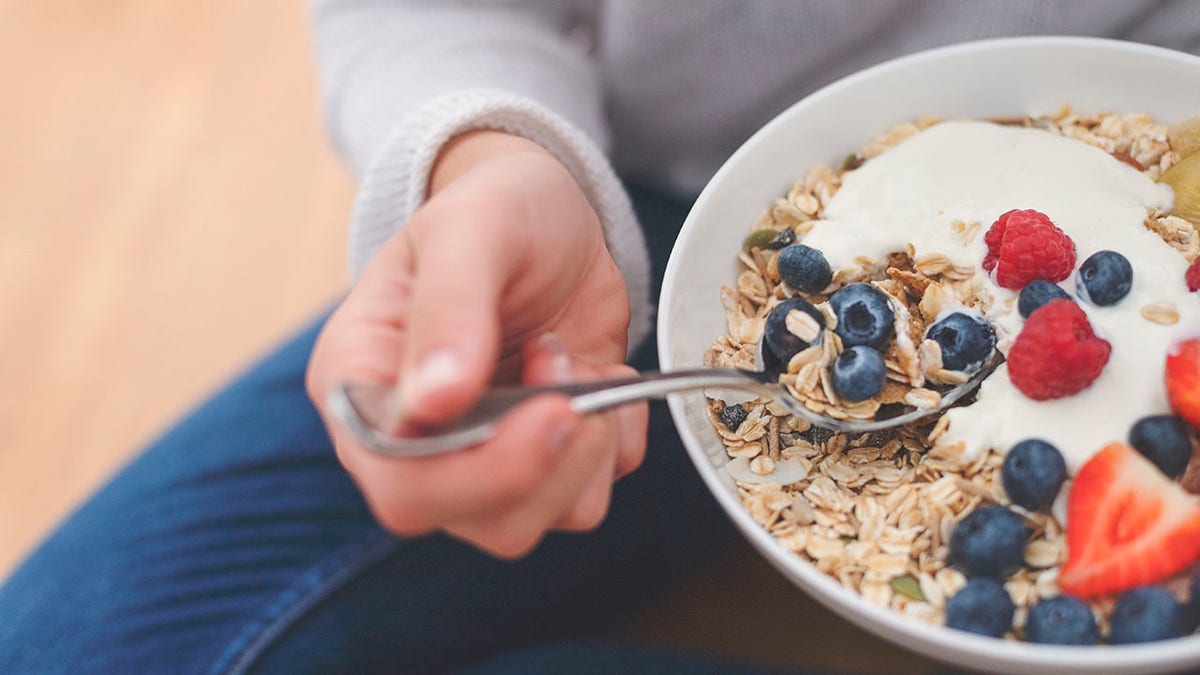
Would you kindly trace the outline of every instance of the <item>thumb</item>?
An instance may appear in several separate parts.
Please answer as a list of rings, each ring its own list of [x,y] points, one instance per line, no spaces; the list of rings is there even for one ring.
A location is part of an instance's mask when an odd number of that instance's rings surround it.
[[[438,222],[431,228],[413,228],[416,254],[416,274],[408,322],[408,343],[400,375],[399,412],[402,419],[420,424],[434,424],[450,420],[471,406],[482,394],[492,377],[499,359],[501,335],[500,298],[512,255],[502,237],[488,236],[490,228],[477,219],[473,223]]]

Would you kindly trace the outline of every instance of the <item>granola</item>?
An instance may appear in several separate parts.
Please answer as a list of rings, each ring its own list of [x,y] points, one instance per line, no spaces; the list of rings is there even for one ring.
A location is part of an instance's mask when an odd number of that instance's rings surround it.
[[[1003,583],[1017,609],[1008,639],[1020,636],[1028,612],[1040,599],[1060,595],[1058,576],[1068,550],[1060,509],[1032,512],[1011,503],[999,475],[1004,456],[993,449],[971,458],[944,440],[950,420],[945,415],[887,432],[841,435],[814,428],[767,399],[740,400],[709,397],[708,415],[731,460],[729,467],[745,509],[786,548],[868,600],[930,623],[944,623],[946,601],[965,585],[966,577],[949,561],[949,542],[955,525],[982,505],[1004,504],[1023,518],[1029,534],[1022,567]],[[782,281],[778,267],[778,238],[762,232],[792,232],[784,239],[802,242],[840,187],[846,174],[941,120],[927,116],[897,125],[871,140],[836,168],[817,165],[753,221],[745,249],[737,255],[744,268],[734,284],[721,289],[728,329],[705,354],[705,365],[752,369],[769,313],[782,302],[799,297],[811,303],[825,319],[824,325],[799,310],[787,314],[786,330],[809,345],[786,362],[779,381],[810,410],[841,419],[871,419],[887,409],[935,407],[946,388],[967,380],[968,372],[945,368],[941,345],[925,337],[930,326],[951,306],[986,313],[996,301],[977,280],[976,269],[958,266],[944,253],[915,251],[911,245],[882,259],[861,256],[854,267],[835,270],[829,286],[816,292],[795,291]],[[830,381],[830,366],[846,348],[836,331],[837,317],[829,302],[832,293],[854,282],[866,282],[886,295],[894,314],[894,337],[881,349],[887,377],[877,396],[854,402],[841,399]],[[1155,180],[1182,159],[1168,140],[1168,127],[1141,113],[1082,115],[1066,106],[1045,116],[991,120],[1000,124],[1040,129],[1100,148]],[[1200,254],[1196,224],[1156,209],[1147,209],[1144,225],[1191,262]],[[1167,326],[1179,322],[1179,310],[1168,300],[1142,305],[1140,315],[1148,322]],[[954,235],[964,244],[979,238],[988,223],[953,221]],[[745,419],[732,430],[720,422],[723,408],[736,405],[746,410]],[[1107,596],[1090,601],[1103,631],[1114,600]],[[1185,574],[1167,584],[1182,601],[1187,596]]]

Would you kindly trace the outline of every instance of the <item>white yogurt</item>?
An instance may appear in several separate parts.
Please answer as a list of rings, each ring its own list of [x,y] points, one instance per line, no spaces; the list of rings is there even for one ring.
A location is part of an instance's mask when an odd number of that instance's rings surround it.
[[[1161,374],[1168,345],[1181,333],[1195,333],[1200,321],[1200,300],[1185,286],[1186,259],[1143,226],[1147,206],[1169,210],[1173,196],[1169,187],[1158,184],[1097,148],[1041,130],[1001,126],[983,122],[959,121],[934,125],[851,172],[803,243],[821,250],[835,270],[854,267],[856,255],[881,259],[911,243],[917,254],[937,252],[947,254],[955,264],[975,266],[982,286],[996,299],[987,317],[996,325],[1002,348],[1009,346],[1024,323],[1016,310],[1015,293],[993,284],[979,266],[986,252],[983,234],[1001,213],[1014,209],[1035,209],[1042,212],[1071,237],[1077,248],[1077,266],[1097,250],[1117,250],[1131,261],[1134,277],[1131,292],[1115,306],[1100,308],[1081,303],[1098,334],[1112,343],[1112,354],[1100,377],[1079,395],[1040,403],[1024,396],[1012,384],[1003,365],[981,387],[976,403],[949,411],[951,423],[943,442],[964,442],[968,456],[974,457],[992,447],[1003,452],[1024,438],[1037,437],[1055,444],[1062,452],[1072,473],[1107,443],[1126,439],[1130,425],[1143,416],[1169,412]],[[1180,312],[1180,323],[1166,327],[1146,320],[1139,314],[1142,306],[1154,301],[1171,301]],[[968,244],[958,242],[951,221],[980,222],[981,232]],[[1074,277],[1060,284],[1073,293]]]

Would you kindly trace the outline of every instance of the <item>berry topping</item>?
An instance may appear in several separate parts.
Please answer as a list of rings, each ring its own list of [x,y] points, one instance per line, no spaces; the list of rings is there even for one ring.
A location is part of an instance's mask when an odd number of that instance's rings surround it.
[[[1113,644],[1127,644],[1148,642],[1169,639],[1182,636],[1186,622],[1185,610],[1170,591],[1158,586],[1148,586],[1131,590],[1118,598],[1109,619],[1110,623],[1109,642]]]
[[[1021,290],[1018,301],[1018,311],[1022,318],[1027,318],[1037,309],[1055,299],[1071,299],[1070,295],[1060,287],[1048,281],[1038,279],[1030,282]]]
[[[1196,258],[1188,267],[1185,274],[1185,280],[1188,290],[1194,292],[1200,289],[1200,258]]]
[[[1110,356],[1111,344],[1095,335],[1085,313],[1078,305],[1068,300],[1053,300],[1031,314],[1007,355],[1008,374],[1015,387],[1031,399],[1046,400],[1070,396],[1086,388],[1098,377]]]
[[[988,578],[981,577],[970,579],[965,586],[949,599],[946,606],[946,623],[948,627],[984,636],[1001,637],[1010,629],[1015,611],[1015,606],[1009,594],[998,581]]]
[[[1068,645],[1095,645],[1099,638],[1099,630],[1094,616],[1089,606],[1077,599],[1067,596],[1059,596],[1041,600],[1031,609],[1025,622],[1025,636],[1028,641],[1038,643]]]
[[[870,284],[860,282],[851,284],[835,292],[830,298],[830,305],[838,319],[835,331],[846,347],[861,345],[879,348],[894,334],[894,313],[885,294]]]
[[[1111,593],[1161,581],[1182,570],[1200,557],[1200,508],[1196,501],[1131,447],[1116,442],[1107,446],[1082,466],[1070,488],[1067,515],[1067,559],[1061,568],[1059,582],[1063,592],[1080,598]]]
[[[1200,428],[1200,338],[1193,338],[1173,344],[1168,351],[1165,366],[1165,382],[1168,399],[1173,410],[1194,428]]]
[[[843,399],[854,402],[866,400],[875,396],[881,391],[886,375],[886,367],[881,354],[870,347],[860,345],[849,348],[841,353],[830,367],[833,390]]]
[[[1001,506],[991,506],[977,509],[965,517],[954,529],[950,544],[950,555],[952,562],[970,577],[1004,578],[1017,569],[1024,560],[1027,532],[1021,517]]]
[[[1013,503],[1029,510],[1037,510],[1053,502],[1067,475],[1065,462],[1059,450],[1048,442],[1038,439],[1026,439],[1014,445],[1006,455],[1002,467],[1002,479],[1005,491]]]
[[[1034,210],[1012,210],[1001,215],[989,229],[984,238],[988,249],[982,265],[998,285],[1015,290],[1021,289],[1032,280],[1039,279],[1058,282],[1068,278],[1076,262],[1075,246],[1071,239],[1044,214]]]
[[[824,315],[810,303],[801,298],[792,298],[781,302],[770,312],[765,323],[764,338],[766,345],[785,366],[795,354],[820,341],[821,330],[825,324]],[[793,311],[798,311],[810,317],[816,324],[815,336],[806,335],[801,337],[788,329],[788,315]]]
[[[832,278],[832,270],[826,259],[819,250],[800,244],[785,247],[779,254],[777,262],[778,273],[784,282],[794,290],[809,293],[816,293],[828,286]]]
[[[745,420],[748,414],[744,407],[738,403],[731,405],[726,405],[721,411],[719,415],[721,422],[731,431],[736,431]]]
[[[963,312],[954,312],[940,319],[928,329],[925,338],[935,340],[941,348],[943,368],[950,371],[961,371],[972,372],[978,369],[992,353],[996,346],[996,337],[993,328],[983,317],[976,314]]]
[[[1133,275],[1132,266],[1126,257],[1114,251],[1102,250],[1087,258],[1081,266],[1076,276],[1076,292],[1084,301],[1097,306],[1107,306],[1115,304],[1124,298],[1131,290]]]
[[[1168,476],[1174,478],[1182,474],[1187,466],[1192,454],[1192,447],[1190,435],[1187,425],[1182,419],[1173,415],[1159,415],[1142,418],[1134,424],[1129,433],[1129,443]]]

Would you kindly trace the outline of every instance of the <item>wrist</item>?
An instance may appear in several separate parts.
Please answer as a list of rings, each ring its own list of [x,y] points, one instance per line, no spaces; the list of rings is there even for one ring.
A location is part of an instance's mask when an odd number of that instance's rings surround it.
[[[499,156],[516,154],[531,153],[550,156],[549,152],[531,140],[501,131],[486,129],[466,131],[454,137],[441,148],[430,172],[427,195],[431,196],[476,165]]]

